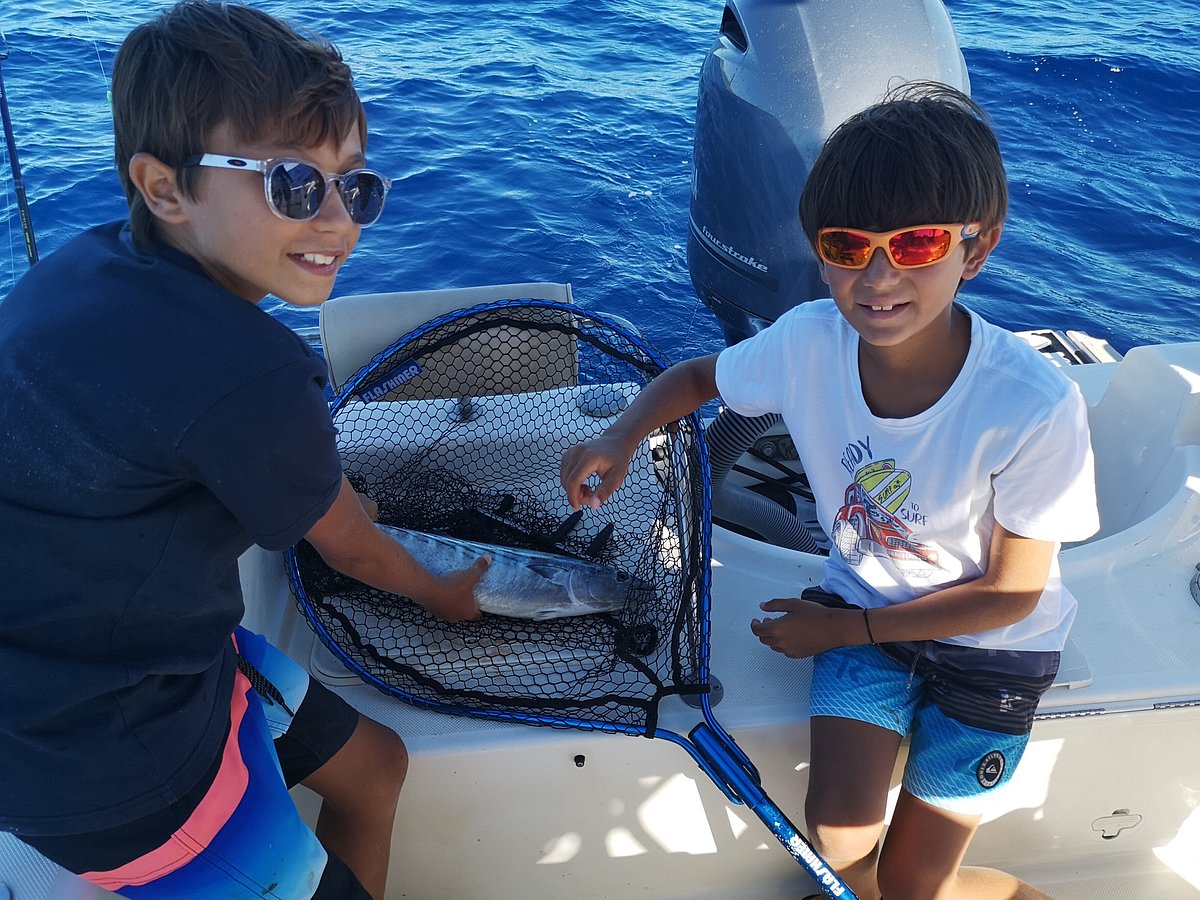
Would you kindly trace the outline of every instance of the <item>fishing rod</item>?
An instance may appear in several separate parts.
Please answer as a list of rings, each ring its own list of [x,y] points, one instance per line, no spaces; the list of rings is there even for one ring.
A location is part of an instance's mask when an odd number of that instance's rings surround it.
[[[2,120],[10,166],[12,172],[19,216],[30,266],[34,265],[39,258],[22,175],[9,111],[4,83],[2,62],[9,56],[7,41],[4,35],[0,32],[0,116]]]

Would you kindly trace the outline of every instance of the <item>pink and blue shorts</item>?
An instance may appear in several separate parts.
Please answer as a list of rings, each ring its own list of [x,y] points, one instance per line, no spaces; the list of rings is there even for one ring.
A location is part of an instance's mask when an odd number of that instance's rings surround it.
[[[296,898],[363,898],[369,897],[342,861],[327,852],[300,816],[287,790],[316,771],[348,741],[358,722],[358,713],[260,636],[239,628],[234,636],[240,659],[231,703],[229,728],[222,754],[190,794],[171,807],[125,825],[90,834],[23,838],[40,852],[94,884],[133,900],[184,900],[219,897]]]

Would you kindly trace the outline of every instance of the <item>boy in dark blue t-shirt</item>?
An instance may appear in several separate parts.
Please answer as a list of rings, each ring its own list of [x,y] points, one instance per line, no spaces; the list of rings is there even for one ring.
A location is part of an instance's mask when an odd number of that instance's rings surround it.
[[[245,6],[186,0],[130,34],[114,63],[113,104],[117,166],[130,207],[130,220],[89,230],[34,267],[0,307],[0,556],[7,587],[0,598],[0,669],[9,685],[0,714],[0,826],[92,882],[131,897],[287,896],[380,897],[384,891],[395,807],[408,762],[404,745],[392,731],[359,715],[259,637],[237,627],[243,612],[236,559],[253,544],[281,550],[304,537],[338,570],[374,586],[411,597],[441,618],[456,621],[480,615],[471,591],[488,563],[434,577],[375,527],[341,470],[323,389],[324,366],[303,341],[256,306],[267,293],[304,307],[323,303],[363,227],[378,220],[390,182],[365,166],[366,119],[347,67],[334,47]],[[315,837],[299,818],[286,790],[302,782],[325,798]]]

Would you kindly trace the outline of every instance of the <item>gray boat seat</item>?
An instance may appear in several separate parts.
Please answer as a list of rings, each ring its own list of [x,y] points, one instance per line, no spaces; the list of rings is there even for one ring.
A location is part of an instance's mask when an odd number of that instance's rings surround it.
[[[331,299],[320,307],[320,334],[331,384],[336,392],[378,353],[421,325],[443,314],[479,304],[503,300],[532,299],[574,303],[570,284],[541,282],[464,287],[449,289],[351,295]],[[518,331],[501,325],[472,336],[447,350],[461,358],[460,370],[470,373],[471,390],[456,391],[450,384],[444,396],[499,394],[544,390],[573,385],[577,382],[578,354],[574,339],[564,334]],[[505,360],[519,360],[521,364],[486,373],[488,347],[505,346]],[[382,399],[390,400],[429,399],[402,384]],[[521,352],[513,353],[514,340],[528,345]]]

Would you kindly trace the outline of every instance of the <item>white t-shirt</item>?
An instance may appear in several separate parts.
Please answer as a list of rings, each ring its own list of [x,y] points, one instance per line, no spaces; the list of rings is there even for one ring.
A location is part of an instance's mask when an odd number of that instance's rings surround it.
[[[825,568],[824,588],[866,609],[900,603],[983,575],[996,522],[1017,535],[1055,543],[1083,540],[1099,528],[1086,404],[1076,385],[1021,339],[970,312],[971,344],[964,366],[949,390],[928,410],[907,419],[877,418],[864,401],[858,365],[858,336],[829,299],[800,304],[759,335],[721,351],[715,372],[722,401],[744,416],[780,412],[794,440],[815,495],[819,520],[835,544]],[[1061,583],[1057,554],[1039,604],[1029,616],[1009,626],[941,640],[968,646],[1045,651],[1062,649],[1075,613],[1075,600]]]

